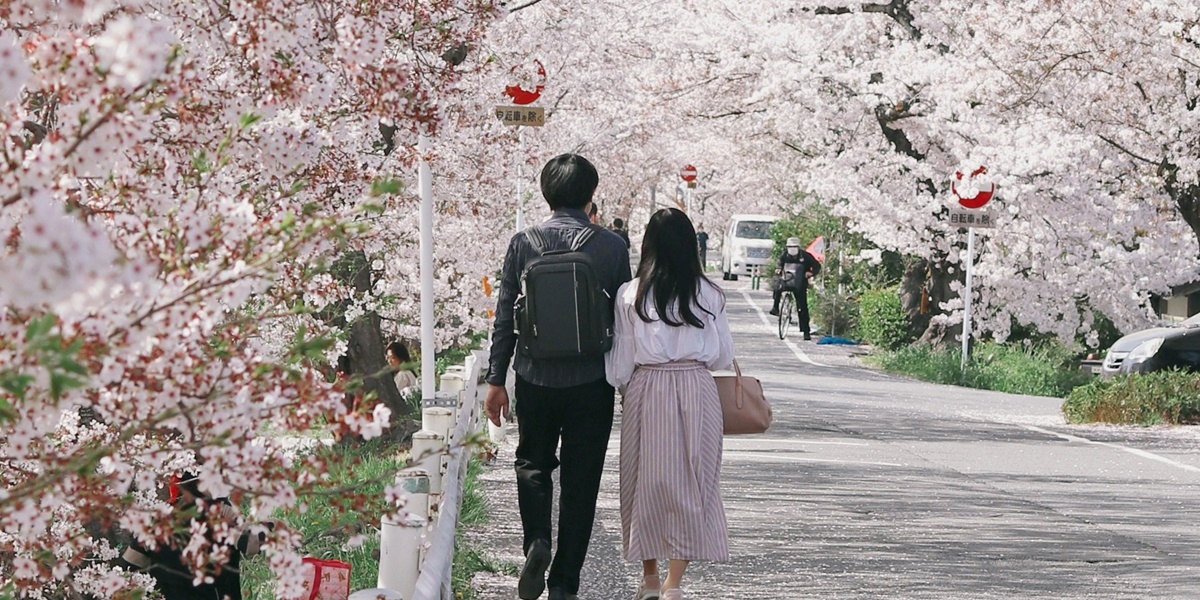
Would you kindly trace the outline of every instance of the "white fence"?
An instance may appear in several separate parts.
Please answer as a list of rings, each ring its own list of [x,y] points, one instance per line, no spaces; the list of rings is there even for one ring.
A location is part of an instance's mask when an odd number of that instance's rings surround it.
[[[480,431],[482,404],[487,386],[480,381],[488,359],[485,350],[475,350],[466,360],[464,365],[448,368],[440,383],[440,388],[432,402],[422,401],[422,431],[414,433],[412,455],[415,465],[397,475],[408,493],[409,516],[403,523],[383,522],[381,530],[380,566],[376,589],[356,591],[350,600],[452,600],[451,577],[455,538],[466,472],[473,448],[463,442]]]

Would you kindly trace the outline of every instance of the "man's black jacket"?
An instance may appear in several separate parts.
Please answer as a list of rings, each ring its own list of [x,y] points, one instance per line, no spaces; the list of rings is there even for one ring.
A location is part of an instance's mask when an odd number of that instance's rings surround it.
[[[800,249],[798,254],[794,256],[788,253],[785,249],[778,259],[777,268],[780,285],[786,289],[794,289],[803,290],[807,289],[808,279],[803,273],[810,272],[815,276],[821,271],[821,263],[804,249]],[[793,281],[788,281],[784,278],[783,273],[785,265],[795,265],[796,276]]]

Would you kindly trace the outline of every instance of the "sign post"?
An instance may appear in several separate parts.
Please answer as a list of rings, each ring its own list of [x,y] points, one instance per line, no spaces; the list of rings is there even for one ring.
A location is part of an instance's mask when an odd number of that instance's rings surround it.
[[[693,191],[696,186],[695,180],[698,174],[696,167],[690,164],[686,164],[680,171],[680,177],[686,184],[684,201],[685,211],[690,217],[692,205]]]
[[[972,321],[972,299],[973,269],[976,227],[994,227],[994,216],[989,212],[981,212],[974,209],[980,209],[990,201],[995,192],[995,185],[987,176],[987,167],[980,166],[964,175],[964,170],[955,171],[951,179],[951,190],[960,205],[970,210],[965,211],[951,207],[951,223],[968,227],[968,241],[964,298],[964,309],[960,371],[965,371],[968,358]],[[982,189],[983,184],[989,185],[987,190]]]
[[[532,73],[534,75],[532,89],[524,89],[520,83],[506,86],[504,93],[517,106],[496,106],[495,115],[505,126],[518,126],[518,150],[516,196],[516,211],[515,226],[518,233],[524,229],[523,207],[524,133],[522,126],[542,127],[545,123],[545,109],[541,107],[528,106],[537,100],[544,89],[546,74],[544,67],[540,61],[534,59]],[[513,67],[512,72],[516,72],[518,67]]]

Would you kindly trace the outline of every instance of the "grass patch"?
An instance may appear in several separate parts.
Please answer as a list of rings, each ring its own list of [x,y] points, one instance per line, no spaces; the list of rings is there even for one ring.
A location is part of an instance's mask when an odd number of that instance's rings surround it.
[[[518,570],[518,566],[510,562],[496,560],[466,542],[463,534],[464,528],[481,526],[487,524],[489,506],[479,484],[479,476],[483,469],[483,462],[475,455],[468,463],[459,518],[452,572],[452,588],[455,592],[455,597],[464,600],[471,600],[475,595],[469,584],[478,572],[486,572],[516,576]]]
[[[1107,423],[1144,425],[1200,423],[1200,375],[1179,371],[1163,371],[1145,374],[1125,375],[1096,380],[1072,391],[1062,405],[1064,416],[1071,423],[1103,422]]]
[[[379,533],[379,518],[388,508],[383,498],[383,489],[404,466],[406,457],[397,454],[393,446],[380,440],[373,440],[357,446],[339,445],[318,447],[313,452],[327,458],[330,466],[331,487],[355,487],[355,498],[341,495],[307,498],[305,512],[293,509],[279,514],[276,519],[285,523],[291,530],[300,532],[304,539],[303,554],[320,558],[340,560],[351,564],[351,590],[375,587],[378,573]],[[275,600],[272,579],[265,556],[260,555],[243,562],[242,586],[246,600]],[[351,538],[362,533],[365,541],[357,547],[350,547],[347,543]]]
[[[961,385],[963,378],[960,368],[960,352],[947,350],[939,350],[927,345],[913,345],[890,351],[882,351],[867,357],[864,360],[887,372],[904,374],[919,380],[950,385]]]
[[[304,536],[303,554],[317,557],[340,560],[351,564],[351,591],[376,587],[379,562],[379,516],[388,508],[383,501],[383,489],[405,465],[405,456],[398,455],[391,446],[377,439],[355,447],[334,445],[313,450],[330,458],[331,485],[340,487],[344,485],[361,486],[355,493],[362,500],[358,506],[351,506],[340,497],[308,498],[306,511],[291,510],[280,514],[277,518]],[[468,462],[456,539],[453,570],[453,587],[456,598],[469,600],[473,597],[469,581],[480,571],[515,574],[518,567],[490,559],[477,549],[467,547],[461,534],[463,527],[484,525],[488,518],[488,506],[478,482],[483,462],[473,456]],[[275,600],[272,578],[265,556],[261,555],[243,561],[242,586],[245,600]],[[364,535],[365,542],[356,548],[347,547],[347,540],[360,533]]]
[[[1088,382],[1092,378],[1076,368],[1074,355],[1068,349],[1055,345],[1028,348],[1018,345],[986,343],[977,346],[965,370],[960,369],[961,351],[957,349],[939,349],[926,345],[913,345],[879,353],[867,359],[886,371],[903,374],[925,381],[1019,394],[1062,398],[1075,388]]]

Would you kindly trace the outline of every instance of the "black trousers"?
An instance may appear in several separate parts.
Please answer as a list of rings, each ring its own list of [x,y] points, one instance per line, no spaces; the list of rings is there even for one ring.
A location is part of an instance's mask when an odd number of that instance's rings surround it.
[[[794,291],[798,314],[798,325],[801,332],[805,334],[810,334],[810,318],[807,300],[807,286],[797,288],[789,288],[789,291]],[[773,309],[778,310],[784,290],[781,285],[776,284],[774,288],[773,297]]]
[[[518,377],[516,381],[516,415],[519,435],[515,464],[519,505],[524,535],[524,551],[528,551],[533,542],[540,539],[549,543],[552,537],[553,471],[561,465],[560,480],[561,489],[557,546],[548,576],[548,588],[561,588],[572,594],[578,593],[581,572],[592,533],[596,504],[614,414],[614,389],[604,380],[567,388],[551,388],[535,385]]]

